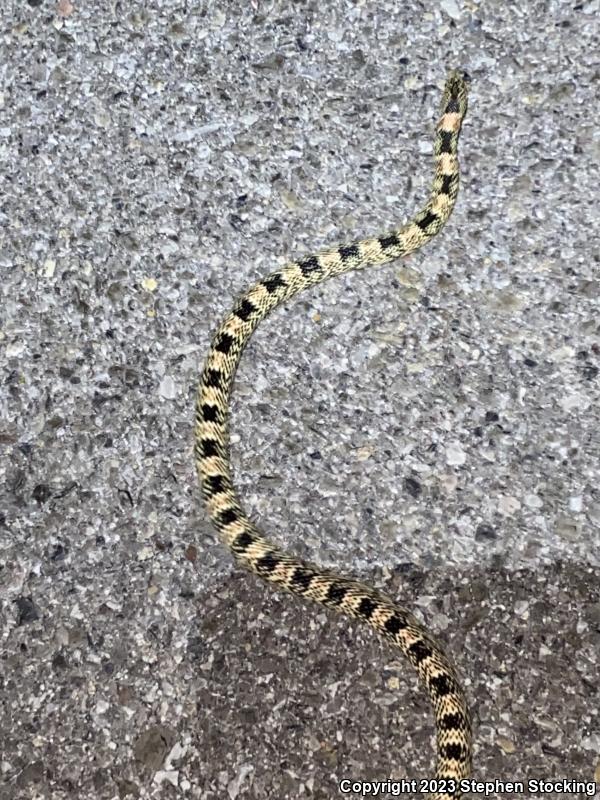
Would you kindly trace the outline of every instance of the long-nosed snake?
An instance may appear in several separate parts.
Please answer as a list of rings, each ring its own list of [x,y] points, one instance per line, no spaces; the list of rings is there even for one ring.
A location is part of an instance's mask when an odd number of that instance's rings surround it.
[[[465,696],[452,665],[432,636],[410,613],[373,588],[301,560],[276,547],[260,533],[244,511],[233,485],[229,460],[229,400],[236,371],[244,348],[258,324],[277,306],[308,287],[348,271],[386,263],[407,255],[426,243],[440,231],[452,212],[459,189],[458,141],[461,125],[467,110],[468,76],[457,70],[450,73],[444,88],[441,115],[435,134],[435,175],[430,197],[424,208],[404,226],[383,235],[333,247],[290,263],[259,281],[238,298],[231,313],[223,320],[214,337],[203,371],[197,395],[195,458],[207,510],[222,539],[239,563],[275,586],[313,600],[348,616],[363,620],[402,651],[415,668],[430,697],[435,716],[438,754],[436,777],[439,791],[434,795],[439,799],[460,796],[460,781],[470,776],[472,752],[471,722]]]

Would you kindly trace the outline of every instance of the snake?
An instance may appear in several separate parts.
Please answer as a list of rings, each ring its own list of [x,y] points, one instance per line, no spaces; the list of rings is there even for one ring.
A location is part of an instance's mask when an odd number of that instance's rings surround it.
[[[445,79],[439,120],[435,128],[434,145],[435,172],[428,202],[409,222],[384,234],[335,246],[288,263],[264,277],[236,298],[232,309],[214,333],[198,386],[195,406],[194,457],[206,510],[220,538],[237,563],[277,589],[299,595],[350,618],[363,621],[394,646],[409,660],[429,698],[435,721],[437,758],[430,793],[437,800],[462,797],[464,783],[472,772],[472,724],[466,695],[454,666],[431,632],[411,614],[376,588],[290,554],[264,536],[246,513],[234,486],[230,461],[229,404],[235,376],[243,351],[258,324],[279,305],[312,286],[346,272],[387,263],[410,254],[432,239],[443,227],[453,211],[459,189],[458,141],[462,123],[467,111],[470,77],[463,70],[453,69]]]

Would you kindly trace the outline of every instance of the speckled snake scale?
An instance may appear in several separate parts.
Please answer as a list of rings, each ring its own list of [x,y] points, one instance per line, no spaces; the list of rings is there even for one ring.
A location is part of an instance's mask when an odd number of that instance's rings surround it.
[[[450,217],[459,189],[458,141],[461,124],[467,111],[468,77],[459,70],[448,75],[443,94],[441,114],[435,133],[435,174],[430,198],[423,209],[404,226],[383,235],[337,246],[290,263],[256,283],[239,298],[214,335],[198,388],[195,433],[195,459],[207,510],[222,540],[240,564],[274,586],[312,600],[347,616],[364,621],[399,649],[413,665],[430,698],[435,717],[438,755],[436,774],[437,799],[460,797],[460,780],[470,777],[472,748],[471,723],[465,696],[453,667],[430,633],[407,611],[373,588],[297,558],[274,545],[259,532],[244,510],[233,485],[229,457],[229,400],[236,371],[244,348],[258,324],[277,306],[308,287],[351,270],[384,264],[413,252],[435,236]]]

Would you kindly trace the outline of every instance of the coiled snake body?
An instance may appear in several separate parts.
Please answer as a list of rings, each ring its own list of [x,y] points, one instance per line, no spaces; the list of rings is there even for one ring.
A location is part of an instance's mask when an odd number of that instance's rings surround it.
[[[290,263],[255,284],[239,298],[216,332],[202,374],[197,396],[195,438],[195,459],[207,510],[222,539],[239,564],[275,586],[313,600],[348,616],[362,620],[402,651],[414,667],[431,700],[435,717],[438,756],[436,774],[438,799],[461,796],[460,781],[469,777],[471,768],[471,723],[465,696],[451,663],[427,630],[407,611],[378,591],[355,580],[345,578],[288,554],[266,539],[247,516],[234,489],[229,460],[229,399],[237,367],[244,348],[258,324],[270,311],[302,290],[347,271],[382,264],[407,255],[423,245],[439,232],[451,214],[459,189],[458,143],[460,128],[467,109],[468,77],[459,71],[452,71],[447,79],[443,94],[441,117],[436,127],[434,153],[436,170],[430,198],[424,208],[406,225],[387,234],[334,247]]]

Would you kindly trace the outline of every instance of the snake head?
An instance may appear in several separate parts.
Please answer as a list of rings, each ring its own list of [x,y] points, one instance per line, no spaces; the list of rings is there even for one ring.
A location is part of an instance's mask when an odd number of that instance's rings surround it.
[[[462,119],[466,114],[468,102],[468,94],[470,79],[468,73],[461,69],[454,69],[449,74],[445,84],[442,101],[442,114],[451,113],[458,113]]]

